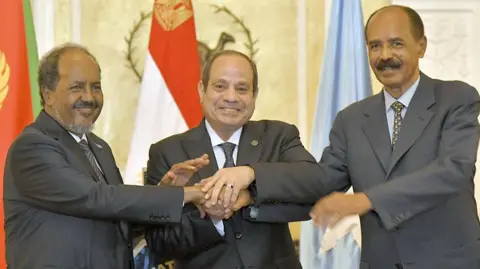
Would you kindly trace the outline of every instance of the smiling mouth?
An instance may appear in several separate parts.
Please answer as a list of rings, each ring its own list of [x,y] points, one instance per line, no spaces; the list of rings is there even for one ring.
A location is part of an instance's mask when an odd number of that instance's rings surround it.
[[[240,109],[232,108],[221,108],[222,111],[233,112],[240,112]]]
[[[382,68],[377,68],[378,70],[383,72],[384,71],[392,71],[400,69],[400,67],[386,67]]]
[[[75,108],[76,110],[83,111],[93,111],[94,109],[95,108],[82,107],[79,107]]]
[[[85,117],[89,117],[94,114],[95,108],[85,108],[81,107],[83,108],[75,108],[75,110],[79,112],[79,114]]]

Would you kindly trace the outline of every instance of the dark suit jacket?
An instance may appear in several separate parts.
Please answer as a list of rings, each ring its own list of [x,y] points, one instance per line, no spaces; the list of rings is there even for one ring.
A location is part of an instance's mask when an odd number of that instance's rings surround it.
[[[86,136],[108,183],[97,183],[95,173],[82,150],[72,136],[45,112],[41,112],[36,121],[25,129],[9,148],[4,175],[4,198],[6,243],[6,257],[9,268],[16,269],[59,268],[118,269],[131,268],[132,256],[131,236],[129,224],[125,220],[146,223],[176,223],[180,221],[183,198],[183,190],[179,188],[124,186],[110,148],[107,143],[91,133]]]
[[[346,190],[351,184],[356,192],[365,192],[372,202],[374,210],[361,217],[362,241],[361,269],[407,268],[412,269],[455,269],[480,268],[480,228],[474,196],[474,174],[480,130],[478,120],[480,98],[475,88],[458,81],[444,81],[432,79],[423,74],[407,111],[393,152],[388,131],[383,92],[355,103],[338,113],[330,134],[330,145],[324,150],[318,175],[307,180],[295,181],[288,178],[277,180],[262,175],[271,173],[253,165],[257,177],[258,199],[280,199],[292,202],[311,202],[321,195],[336,190]]]
[[[295,252],[288,226],[289,221],[307,220],[311,205],[284,204],[280,201],[268,200],[254,208],[245,208],[237,212],[240,216],[240,224],[224,221],[225,237],[220,236],[210,219],[201,219],[195,207],[185,207],[181,225],[174,225],[170,227],[151,227],[145,235],[150,250],[157,255],[175,258],[176,268],[193,269],[258,268],[258,269],[283,268],[293,269],[301,267]],[[317,165],[315,159],[302,146],[297,128],[292,125],[275,121],[251,121],[244,125],[240,140],[236,166],[254,164],[269,166],[268,170],[273,170],[280,166],[285,173],[280,174],[274,173],[262,176],[288,177],[294,180],[314,176],[311,172]],[[206,152],[210,158],[210,165],[199,171],[193,178],[190,185],[213,175],[218,169],[208,133],[203,122],[199,126],[182,134],[172,136],[151,146],[147,175],[152,184],[156,184],[173,165],[200,156]],[[250,211],[258,209],[258,216],[253,218]],[[258,145],[251,142],[257,141]]]

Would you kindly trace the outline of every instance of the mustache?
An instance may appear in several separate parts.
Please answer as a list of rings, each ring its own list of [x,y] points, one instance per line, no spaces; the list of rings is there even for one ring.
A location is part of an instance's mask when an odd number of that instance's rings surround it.
[[[391,68],[393,69],[400,68],[402,64],[401,62],[397,62],[392,59],[387,59],[389,60],[381,60],[376,66],[377,69],[382,69]]]
[[[85,101],[79,100],[81,101],[77,101],[73,106],[73,108],[86,108],[93,109],[98,108],[99,105],[97,101]]]

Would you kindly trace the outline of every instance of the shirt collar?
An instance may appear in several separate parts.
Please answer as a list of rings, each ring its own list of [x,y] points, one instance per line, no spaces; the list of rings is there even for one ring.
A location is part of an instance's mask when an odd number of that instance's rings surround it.
[[[383,91],[385,99],[385,107],[387,112],[391,109],[391,105],[396,101],[397,101],[401,102],[404,106],[408,108],[409,104],[410,103],[413,96],[417,89],[420,80],[420,76],[413,85],[401,96],[397,99],[396,99],[389,94],[385,89]]]
[[[242,130],[243,130],[243,126],[234,132],[233,134],[228,141],[223,141],[223,139],[219,137],[219,136],[213,129],[206,119],[205,124],[206,128],[211,140],[212,146],[213,147],[217,146],[226,142],[234,143],[237,147],[239,144],[239,142]]]
[[[77,143],[78,143],[83,139],[87,141],[88,142],[87,138],[84,132],[84,134],[83,134],[81,138],[78,136],[70,132],[69,132],[73,138],[74,138]]]

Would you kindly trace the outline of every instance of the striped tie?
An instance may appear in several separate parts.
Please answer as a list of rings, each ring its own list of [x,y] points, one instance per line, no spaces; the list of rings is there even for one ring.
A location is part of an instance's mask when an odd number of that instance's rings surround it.
[[[403,119],[401,113],[401,112],[405,106],[400,102],[399,101],[395,101],[391,106],[394,111],[394,123],[392,135],[392,147],[394,147],[396,142],[398,138],[402,123]]]
[[[97,164],[93,153],[90,148],[87,141],[84,139],[82,139],[79,143],[80,147],[83,149],[86,156],[96,174],[97,174],[99,181],[104,182],[105,182],[105,178],[104,178],[103,174]]]

